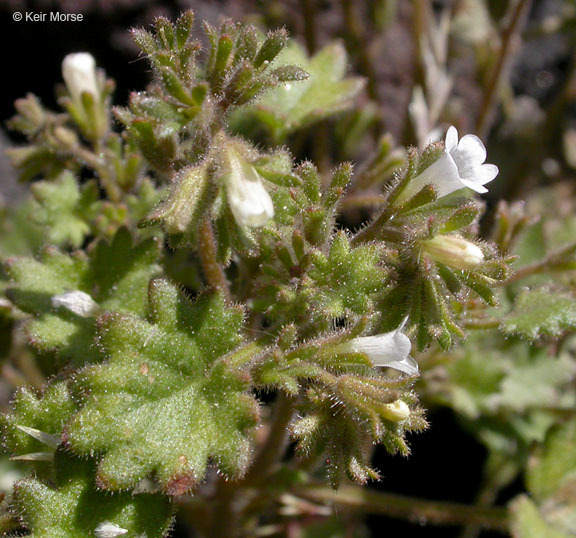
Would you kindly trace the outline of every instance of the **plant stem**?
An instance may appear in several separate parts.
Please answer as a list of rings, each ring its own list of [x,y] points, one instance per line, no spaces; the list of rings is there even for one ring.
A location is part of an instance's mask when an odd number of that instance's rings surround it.
[[[379,101],[379,94],[376,82],[376,73],[371,56],[369,44],[366,42],[367,32],[363,25],[361,20],[356,11],[356,6],[364,4],[355,2],[351,0],[341,0],[341,4],[349,49],[357,54],[363,74],[367,77],[367,90],[369,97],[375,101]]]
[[[488,319],[469,320],[464,322],[463,326],[467,329],[472,330],[481,330],[497,328],[500,326],[500,320],[493,318],[486,318]]]
[[[340,207],[344,210],[368,207],[378,207],[385,203],[385,198],[381,194],[375,193],[363,193],[361,194],[350,194],[341,200]]]
[[[509,10],[509,23],[503,31],[501,38],[501,47],[498,56],[497,62],[486,86],[481,104],[480,109],[476,123],[476,132],[480,138],[485,138],[488,133],[496,104],[496,99],[505,70],[509,63],[514,41],[520,29],[520,23],[524,18],[524,14],[527,13],[531,0],[518,0],[515,4],[511,4]]]
[[[385,210],[374,220],[354,235],[351,240],[351,245],[356,245],[360,243],[367,242],[377,239],[394,242],[398,242],[402,240],[404,235],[398,227],[386,226],[385,225],[390,219],[391,216],[389,212]]]
[[[457,503],[426,500],[370,490],[355,486],[342,486],[339,490],[335,491],[325,486],[316,485],[299,488],[293,492],[299,496],[317,502],[323,502],[332,503],[340,507],[375,514],[382,514],[392,517],[427,523],[443,525],[461,525],[476,524],[488,529],[500,531],[506,533],[509,526],[507,510],[503,508],[490,508],[476,507]]]
[[[576,248],[576,244],[572,243],[556,251],[549,254],[542,260],[525,266],[520,268],[505,281],[501,284],[506,285],[521,280],[530,276],[546,272],[569,270],[574,270],[576,263],[568,258],[573,255]]]
[[[302,11],[302,16],[304,27],[304,34],[307,50],[309,55],[313,55],[315,53],[317,44],[316,35],[316,9],[315,0],[300,0],[300,3]]]
[[[277,397],[272,416],[272,423],[267,437],[246,476],[241,481],[228,482],[222,477],[218,482],[215,494],[212,501],[210,538],[231,538],[237,535],[241,525],[239,521],[246,507],[253,499],[258,487],[269,475],[283,455],[287,442],[287,427],[292,417],[294,399],[280,392]],[[251,491],[252,487],[257,489]]]
[[[293,414],[294,399],[282,392],[279,392],[272,412],[272,423],[267,438],[254,461],[248,473],[243,481],[242,486],[252,487],[265,480],[282,456],[286,448],[288,438],[287,429]]]
[[[198,233],[198,251],[200,256],[202,269],[208,285],[219,289],[224,292],[225,296],[230,300],[230,292],[227,278],[222,267],[218,262],[217,257],[217,245],[216,240],[211,222],[209,218],[204,218],[199,226]]]
[[[104,161],[91,151],[82,147],[78,147],[73,152],[75,157],[84,163],[95,171],[102,187],[104,189],[109,200],[113,202],[119,202],[121,199],[121,191],[110,172]],[[99,146],[94,148],[96,152],[103,151],[105,150]]]

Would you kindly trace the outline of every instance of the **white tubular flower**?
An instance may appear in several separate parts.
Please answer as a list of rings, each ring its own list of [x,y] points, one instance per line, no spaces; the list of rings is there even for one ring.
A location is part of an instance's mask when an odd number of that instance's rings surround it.
[[[83,91],[91,94],[97,99],[99,92],[96,74],[96,63],[94,57],[88,53],[73,53],[66,56],[62,63],[62,74],[67,88],[71,96],[74,101],[80,103]]]
[[[240,226],[257,227],[264,226],[274,215],[274,207],[270,196],[263,184],[260,176],[254,167],[248,162],[242,158],[234,151],[228,151],[228,158],[229,171],[225,176],[225,182],[227,193],[227,198],[234,217]]]
[[[362,337],[355,338],[338,346],[338,351],[352,353],[361,353],[366,354],[375,366],[392,368],[400,371],[408,375],[417,375],[419,371],[417,362],[409,355],[411,348],[411,344],[410,340],[401,330],[404,324],[403,323],[400,327],[393,331],[379,335]]]
[[[125,535],[129,532],[125,529],[113,523],[107,521],[99,524],[95,529],[94,533],[97,538],[116,538],[120,536]]]
[[[96,316],[100,310],[100,306],[93,300],[91,296],[84,292],[77,290],[75,290],[52,296],[51,301],[53,307],[57,308],[61,307],[66,309],[81,317],[87,318]]]
[[[409,418],[410,416],[410,408],[404,401],[399,399],[391,403],[385,404],[381,412],[384,417],[391,421],[396,422],[400,422]]]
[[[467,186],[480,194],[489,191],[483,186],[494,179],[499,171],[497,166],[492,164],[484,164],[487,155],[485,146],[476,135],[470,134],[464,136],[458,141],[458,130],[452,126],[448,130],[445,140],[445,151],[441,157],[417,176],[411,180],[406,189],[402,194],[403,199],[413,196],[426,185],[431,184],[436,188],[438,197],[442,197]]]
[[[471,270],[476,268],[482,264],[484,260],[484,255],[481,249],[473,243],[455,235],[439,235],[422,242],[421,251],[435,261],[457,269],[466,270]]]

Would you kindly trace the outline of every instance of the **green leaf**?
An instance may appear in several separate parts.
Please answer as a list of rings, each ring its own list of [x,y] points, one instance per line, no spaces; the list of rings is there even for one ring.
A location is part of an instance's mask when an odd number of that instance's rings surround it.
[[[56,350],[62,358],[71,360],[78,364],[96,360],[100,357],[94,343],[95,323],[93,317],[83,317],[63,307],[53,307],[52,297],[71,291],[81,291],[88,295],[104,310],[133,313],[142,317],[146,310],[148,281],[160,270],[155,263],[159,255],[159,244],[152,239],[133,245],[131,234],[124,228],[120,228],[110,243],[101,240],[88,256],[80,251],[69,256],[52,247],[45,248],[39,260],[28,257],[12,258],[7,261],[6,270],[11,281],[6,293],[19,309],[35,316],[27,323],[27,333],[32,344],[40,350]]]
[[[275,275],[279,271],[290,272],[289,261],[281,268],[267,266],[266,269],[272,277],[269,283],[264,285],[255,302],[255,309],[264,309],[276,326],[295,322],[303,332],[311,327],[318,331],[331,329],[333,320],[340,317],[350,319],[357,315],[366,314],[372,310],[374,300],[378,293],[383,291],[386,271],[380,264],[381,253],[376,245],[370,244],[352,248],[346,233],[340,232],[334,238],[327,256],[314,248],[308,255],[310,265],[306,272],[298,279],[291,279],[289,283],[282,283]],[[293,270],[299,270],[295,260]]]
[[[572,534],[563,533],[552,526],[545,520],[543,515],[535,504],[527,496],[523,495],[513,501],[510,508],[512,513],[512,535],[516,538],[569,538]]]
[[[539,448],[527,473],[527,487],[538,499],[543,500],[556,495],[571,499],[576,509],[576,499],[570,493],[576,486],[576,421],[573,420],[565,424],[555,427],[548,435],[543,445]],[[561,490],[565,490],[564,496]]]
[[[31,220],[30,216],[36,205],[33,199],[29,198],[18,205],[11,207],[0,207],[0,260],[4,260],[7,256],[31,255],[38,251],[45,241],[44,232],[36,223]]]
[[[534,290],[525,290],[521,292],[516,300],[513,310],[504,319],[501,324],[501,330],[507,335],[516,335],[529,340],[535,340],[541,337],[557,338],[565,332],[576,328],[576,299],[564,292],[546,288],[541,288]]]
[[[144,493],[133,495],[129,493],[118,493],[113,497],[96,489],[93,478],[94,466],[92,462],[74,459],[67,454],[59,451],[55,457],[56,478],[55,483],[46,483],[33,477],[16,483],[14,502],[26,525],[32,531],[31,538],[84,538],[95,535],[96,528],[103,525],[114,525],[127,531],[123,536],[130,537],[145,536],[149,538],[162,538],[166,535],[171,525],[171,509],[169,500],[163,496]]]
[[[4,446],[15,456],[37,453],[54,451],[54,445],[42,442],[19,427],[20,426],[33,429],[46,434],[58,444],[62,433],[63,425],[71,418],[77,407],[70,394],[65,382],[57,382],[48,386],[40,398],[32,390],[25,388],[18,390],[12,402],[12,413],[0,416],[0,425],[2,432]],[[38,463],[34,463],[37,471]]]
[[[153,472],[166,492],[175,495],[188,491],[204,478],[209,459],[216,463],[221,472],[229,476],[241,476],[250,461],[252,440],[251,431],[258,418],[258,405],[249,393],[247,379],[230,367],[224,355],[240,345],[243,313],[240,307],[227,306],[220,293],[205,292],[191,304],[183,293],[165,280],[153,280],[150,285],[150,322],[120,314],[106,314],[100,322],[100,341],[108,356],[108,363],[88,368],[78,376],[78,383],[87,390],[86,405],[69,425],[68,440],[73,450],[82,454],[103,453],[98,472],[99,483],[106,488],[117,489],[128,488]]]
[[[60,246],[72,246],[77,248],[81,246],[85,238],[90,232],[90,222],[98,213],[100,207],[98,185],[94,182],[88,182],[81,189],[72,173],[66,171],[53,181],[42,181],[35,183],[32,187],[32,191],[36,199],[37,203],[31,216],[36,223],[45,228],[46,234],[46,242]]]
[[[451,405],[460,413],[472,419],[477,419],[481,416],[517,416],[530,410],[539,408],[570,405],[570,400],[566,401],[561,388],[569,386],[576,373],[576,365],[566,354],[557,358],[551,357],[543,350],[534,350],[525,342],[517,340],[506,342],[503,337],[494,333],[488,334],[472,334],[464,345],[464,353],[447,366]]]
[[[279,67],[285,65],[296,65],[310,74],[309,78],[300,82],[283,84],[267,92],[249,111],[237,113],[233,121],[234,125],[240,123],[248,116],[254,115],[263,125],[267,126],[275,140],[283,140],[288,134],[348,108],[353,100],[364,86],[364,80],[359,78],[344,78],[347,62],[346,52],[341,44],[335,43],[326,47],[309,59],[303,48],[292,40],[287,47],[279,54],[275,62]]]

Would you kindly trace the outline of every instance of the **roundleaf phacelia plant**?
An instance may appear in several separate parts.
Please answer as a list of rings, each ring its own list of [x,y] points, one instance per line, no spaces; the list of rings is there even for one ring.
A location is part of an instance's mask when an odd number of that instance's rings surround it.
[[[418,114],[435,102],[434,116],[419,119],[430,130],[448,130],[444,141],[401,149],[390,135],[373,137],[382,124],[373,116],[376,97],[372,79],[347,75],[347,49],[335,42],[309,55],[283,28],[265,33],[251,25],[225,21],[218,27],[205,23],[201,40],[191,10],[173,22],[160,16],[151,30],[135,29],[131,34],[153,70],[151,84],[114,107],[113,84],[88,52],[71,52],[62,62],[63,90],[56,113],[31,94],[16,102],[17,113],[9,124],[28,141],[9,153],[22,180],[30,182],[30,197],[0,214],[4,238],[0,240],[0,316],[5,330],[3,375],[13,392],[10,408],[0,420],[7,464],[18,477],[2,496],[0,529],[5,535],[44,538],[160,538],[173,535],[175,517],[198,537],[345,535],[343,529],[361,528],[363,512],[467,525],[466,536],[475,536],[474,524],[529,537],[532,525],[539,536],[563,536],[569,526],[559,507],[573,502],[573,458],[558,458],[574,440],[575,364],[569,337],[576,327],[573,274],[575,243],[560,242],[562,224],[554,219],[556,241],[548,250],[544,229],[523,205],[501,202],[479,226],[487,205],[478,197],[499,174],[479,136],[459,133],[442,112],[452,92],[446,22],[428,27],[423,69],[440,69],[447,81],[439,98],[429,83]],[[409,439],[427,427],[426,408],[448,406],[488,449],[487,483],[495,492],[526,470],[529,494],[514,499],[508,516],[502,507],[452,505],[428,511],[426,501],[366,489],[402,456],[410,455]],[[545,278],[551,270],[559,277],[553,284]]]

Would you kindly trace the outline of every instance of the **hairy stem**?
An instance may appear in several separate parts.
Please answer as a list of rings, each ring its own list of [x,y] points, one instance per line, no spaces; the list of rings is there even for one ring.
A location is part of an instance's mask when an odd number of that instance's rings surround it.
[[[217,257],[217,244],[212,224],[209,218],[204,218],[199,226],[198,233],[198,251],[200,256],[202,269],[204,275],[209,286],[217,288],[224,292],[225,296],[230,300],[230,292],[227,278],[222,267],[218,262]]]
[[[256,485],[265,479],[270,473],[281,458],[286,448],[288,440],[287,429],[293,414],[294,399],[282,392],[279,392],[272,413],[272,421],[268,435],[262,447],[243,482],[244,486],[252,486]]]

